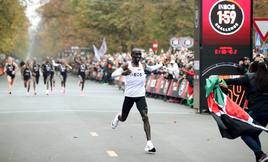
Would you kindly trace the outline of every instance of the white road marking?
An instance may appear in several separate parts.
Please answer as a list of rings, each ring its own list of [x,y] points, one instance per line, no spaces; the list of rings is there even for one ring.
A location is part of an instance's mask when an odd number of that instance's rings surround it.
[[[91,136],[95,137],[100,136],[95,132],[90,132]]]
[[[111,150],[107,150],[106,153],[109,155],[107,156],[114,157],[118,157],[117,153],[115,151]]]

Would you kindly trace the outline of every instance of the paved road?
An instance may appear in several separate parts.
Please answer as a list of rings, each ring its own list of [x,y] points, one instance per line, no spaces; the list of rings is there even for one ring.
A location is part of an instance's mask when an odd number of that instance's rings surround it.
[[[66,95],[60,95],[59,80],[57,83],[55,92],[47,97],[44,93],[45,89],[42,83],[38,87],[38,96],[26,96],[21,79],[17,78],[12,96],[7,95],[7,86],[5,77],[0,77],[0,162],[216,162],[253,162],[254,158],[252,154],[240,139],[232,140],[222,139],[218,131],[216,124],[211,116],[196,114],[195,110],[189,108],[181,105],[168,103],[159,100],[148,98],[149,114],[152,130],[152,140],[157,149],[157,153],[153,155],[145,154],[143,150],[146,143],[145,135],[143,129],[141,117],[134,106],[126,123],[121,123],[117,129],[113,130],[110,127],[111,120],[118,111],[120,111],[123,99],[123,93],[113,86],[87,81],[85,89],[87,95],[80,98],[77,82],[77,78],[73,77],[68,78]],[[268,153],[268,135],[263,133],[260,138],[263,142],[263,149]]]

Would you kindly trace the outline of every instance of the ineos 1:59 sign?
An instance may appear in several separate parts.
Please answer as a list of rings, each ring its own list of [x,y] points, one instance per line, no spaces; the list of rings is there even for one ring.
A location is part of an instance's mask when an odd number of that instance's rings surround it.
[[[202,0],[202,31],[201,35],[202,39],[202,44],[205,45],[249,45],[251,36],[249,31],[251,31],[251,7],[252,9],[251,2],[253,0]]]
[[[235,33],[242,27],[244,20],[244,12],[240,5],[233,1],[220,1],[216,3],[215,3],[211,9],[209,14],[209,18],[210,24],[215,31],[220,34],[226,35],[230,35]]]

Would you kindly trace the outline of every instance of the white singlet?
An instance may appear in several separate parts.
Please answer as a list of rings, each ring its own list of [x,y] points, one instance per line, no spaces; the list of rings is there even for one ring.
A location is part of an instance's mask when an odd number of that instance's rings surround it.
[[[127,97],[141,97],[145,96],[145,78],[146,78],[143,67],[141,63],[139,63],[139,67],[133,67],[131,62],[128,63],[128,67],[131,71],[131,73],[132,74],[125,76],[125,90],[124,95]]]

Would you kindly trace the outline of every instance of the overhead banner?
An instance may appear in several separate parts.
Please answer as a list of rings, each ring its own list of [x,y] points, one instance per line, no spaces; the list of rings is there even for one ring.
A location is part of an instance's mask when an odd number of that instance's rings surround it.
[[[202,0],[200,6],[201,12],[200,10],[201,17],[199,38],[200,44],[200,48],[199,46],[200,54],[200,107],[206,105],[204,88],[205,84],[205,79],[211,75],[234,75],[238,74],[237,68],[239,60],[244,57],[252,58],[252,0]]]

